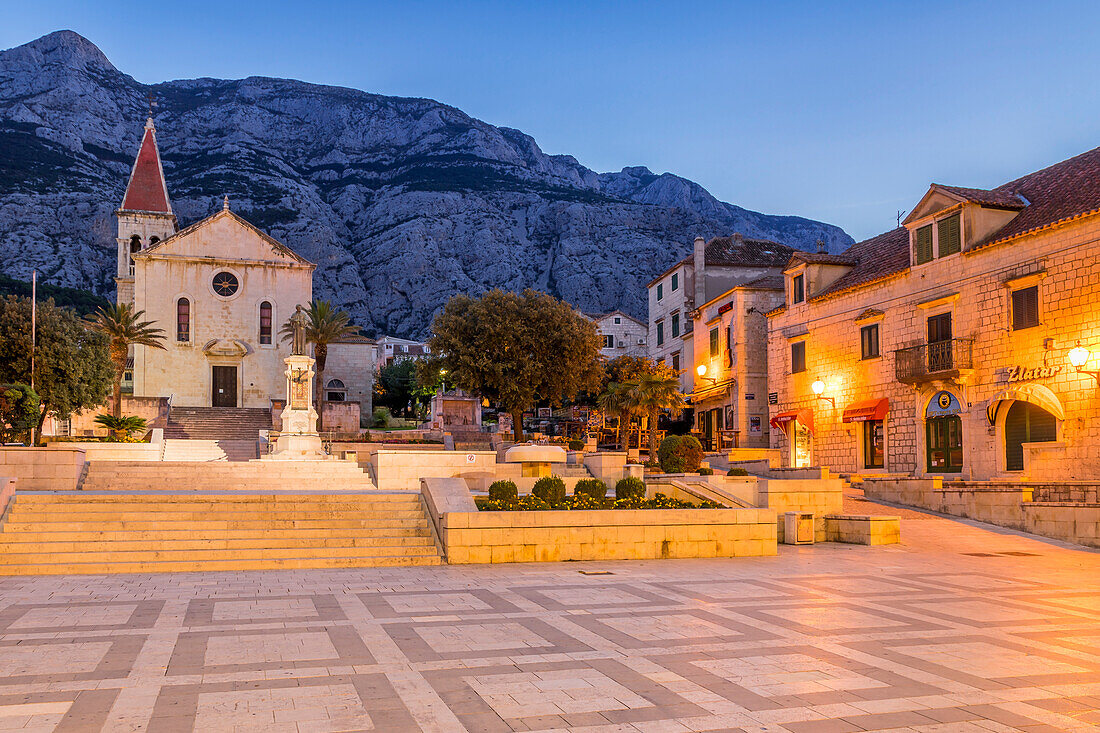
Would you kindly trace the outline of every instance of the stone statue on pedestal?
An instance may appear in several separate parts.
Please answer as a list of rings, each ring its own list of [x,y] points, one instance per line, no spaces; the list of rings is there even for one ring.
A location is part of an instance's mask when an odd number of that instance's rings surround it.
[[[307,354],[306,331],[308,319],[299,304],[290,320],[292,339],[292,354],[285,359],[287,392],[286,404],[280,415],[282,423],[281,429],[275,442],[274,451],[268,458],[275,459],[316,459],[326,457],[317,430],[317,413],[313,403],[314,369],[315,360]]]
[[[306,328],[308,324],[308,320],[299,304],[290,319],[290,323],[292,331],[292,355],[305,355],[307,346],[306,339]]]

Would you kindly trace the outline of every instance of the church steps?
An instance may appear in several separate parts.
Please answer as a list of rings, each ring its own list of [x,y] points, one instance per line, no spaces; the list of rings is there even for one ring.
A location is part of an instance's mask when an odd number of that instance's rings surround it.
[[[0,575],[21,576],[137,573],[147,573],[278,570],[299,569],[344,569],[370,567],[434,566],[443,564],[438,555],[412,557],[396,556],[328,557],[302,558],[261,558],[226,560],[81,563],[0,564]]]
[[[0,575],[139,572],[357,567],[440,564],[441,560],[426,510],[416,493],[300,494],[123,494],[74,492],[61,494],[17,494],[0,533]]]
[[[318,489],[327,491],[372,490],[375,486],[368,475],[355,462],[334,460],[300,461],[232,461],[220,460],[202,462],[176,461],[93,461],[88,464],[88,470],[81,487],[85,491],[117,490],[128,491],[221,491],[232,490],[273,491],[292,491],[304,489]]]

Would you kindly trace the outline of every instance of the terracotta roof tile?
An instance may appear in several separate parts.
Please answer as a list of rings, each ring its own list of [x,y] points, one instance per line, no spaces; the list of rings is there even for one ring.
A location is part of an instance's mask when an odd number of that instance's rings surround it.
[[[783,275],[766,275],[748,282],[738,287],[755,288],[753,289],[783,290],[785,286]]]
[[[705,259],[707,265],[734,265],[760,267],[782,267],[789,261],[793,248],[772,241],[746,238],[736,234],[732,236],[711,239],[705,246]]]
[[[822,292],[814,296],[811,300],[818,300],[907,270],[910,266],[909,255],[910,251],[908,230],[902,227],[850,246],[842,255],[857,261],[856,265]]]
[[[829,264],[853,266],[858,264],[858,260],[846,254],[808,253],[810,252],[795,251],[791,256],[788,265],[796,260],[812,264]]]
[[[986,206],[1011,209],[1021,209],[1027,204],[1017,195],[1009,191],[993,190],[958,187],[939,184],[932,184],[937,188],[960,197],[967,201]]]

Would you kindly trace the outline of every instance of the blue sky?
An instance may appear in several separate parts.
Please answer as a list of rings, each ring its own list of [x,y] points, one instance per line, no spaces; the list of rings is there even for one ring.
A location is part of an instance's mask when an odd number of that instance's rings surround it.
[[[859,239],[893,227],[895,212],[913,207],[931,181],[986,188],[1100,145],[1100,2],[929,2],[554,2],[291,2],[248,0],[214,3],[0,1],[0,48],[13,47],[56,29],[71,28],[95,42],[119,68],[143,82],[203,76],[231,78],[262,74],[358,88],[377,93],[435,98],[486,121],[527,131],[548,153],[568,153],[599,172],[638,164],[692,178],[723,200],[767,213],[804,215],[837,224]]]

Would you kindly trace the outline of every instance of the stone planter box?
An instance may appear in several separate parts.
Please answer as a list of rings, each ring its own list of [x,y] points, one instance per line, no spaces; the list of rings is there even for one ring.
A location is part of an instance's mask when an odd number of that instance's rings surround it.
[[[439,515],[440,539],[451,564],[590,560],[765,556],[777,554],[776,511],[767,509],[670,509],[666,510],[618,510],[507,512],[450,512]]]

